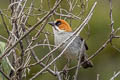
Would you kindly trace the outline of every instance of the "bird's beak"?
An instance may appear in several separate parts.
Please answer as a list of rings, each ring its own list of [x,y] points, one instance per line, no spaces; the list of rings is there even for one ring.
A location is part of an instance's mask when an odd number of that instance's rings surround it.
[[[49,23],[52,27],[53,26],[56,24],[54,22],[48,22],[48,25]]]
[[[52,25],[54,29],[58,31],[55,26],[55,23],[53,22],[48,22],[49,25],[50,23],[51,27]]]

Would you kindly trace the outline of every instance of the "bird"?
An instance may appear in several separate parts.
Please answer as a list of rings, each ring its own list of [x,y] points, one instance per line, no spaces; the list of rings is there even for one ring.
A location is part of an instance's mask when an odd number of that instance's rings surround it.
[[[49,22],[47,23],[50,24],[52,27],[54,36],[54,40],[55,46],[57,46],[67,39],[69,37],[72,35],[72,37],[68,40],[61,46],[59,50],[60,50],[60,51],[64,49],[71,40],[74,36],[75,38],[75,35],[73,35],[74,32],[68,23],[68,22],[62,19],[56,19],[55,21]],[[84,63],[80,65],[84,68],[88,68],[93,67],[93,65],[92,61],[89,61],[87,60],[88,56],[86,53],[86,50],[88,50],[88,47],[85,42],[83,45],[84,45],[83,48],[84,53],[82,55],[80,52],[80,50],[83,40],[84,39],[79,36],[76,36],[76,37],[73,41],[65,51],[64,53],[67,57],[68,58],[74,60],[74,59],[78,59],[78,54],[80,54],[81,54],[81,59],[80,58],[81,62],[80,60],[81,64],[82,62]]]

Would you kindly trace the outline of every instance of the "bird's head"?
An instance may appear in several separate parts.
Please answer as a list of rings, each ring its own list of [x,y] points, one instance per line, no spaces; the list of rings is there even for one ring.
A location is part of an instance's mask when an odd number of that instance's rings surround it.
[[[69,24],[64,20],[60,19],[57,19],[53,22],[49,22],[48,24],[52,25],[54,30],[58,32],[71,32],[72,30]]]

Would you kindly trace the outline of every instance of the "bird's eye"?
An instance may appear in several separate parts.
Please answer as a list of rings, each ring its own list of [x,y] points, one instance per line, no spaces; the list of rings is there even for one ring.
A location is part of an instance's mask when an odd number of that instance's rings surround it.
[[[59,26],[61,23],[61,21],[58,21],[54,24],[57,26]]]

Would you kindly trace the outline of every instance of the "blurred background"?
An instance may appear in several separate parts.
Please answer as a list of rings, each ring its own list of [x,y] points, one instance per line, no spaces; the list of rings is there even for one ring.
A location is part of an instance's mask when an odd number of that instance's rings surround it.
[[[98,3],[94,11],[94,13],[91,19],[85,29],[81,32],[80,36],[81,36],[85,39],[87,39],[86,42],[89,48],[89,49],[87,52],[89,56],[96,52],[96,50],[100,48],[109,37],[110,31],[111,33],[110,21],[109,10],[110,12],[109,1],[110,0],[97,0]],[[105,49],[100,52],[101,53],[92,59],[92,60],[94,64],[94,67],[89,69],[83,69],[81,68],[79,72],[79,80],[96,80],[97,78],[97,74],[99,74],[99,76],[100,80],[109,80],[116,72],[120,71],[120,39],[113,39],[112,41],[113,45],[117,47],[119,50],[119,51],[114,48],[109,44],[107,45]],[[96,0],[89,0],[88,3],[88,5],[85,5],[85,9],[86,8],[80,16],[82,19],[82,20],[71,19],[67,18],[66,19],[70,24],[71,22],[71,27],[72,27],[74,31],[78,26],[84,19],[89,12],[91,8],[95,1]],[[116,30],[119,26],[120,28],[120,0],[112,0],[113,13],[114,27]],[[55,0],[49,0],[50,2],[50,6],[47,3],[48,0],[35,0],[34,5],[35,8],[39,8],[43,10],[47,11],[49,10],[49,6],[51,9],[54,4]],[[40,59],[41,58],[50,51],[49,50],[48,47],[39,47],[35,48],[35,50]],[[10,16],[10,12],[5,11],[5,9],[7,9],[9,4],[9,0],[0,0],[0,10],[3,10],[4,13]],[[46,73],[44,74],[39,76],[36,80],[57,80],[57,78],[48,73]],[[27,80],[37,72],[40,71],[41,67],[39,66],[34,66],[36,67],[32,67],[29,73],[27,75],[29,76],[25,79]],[[31,16],[28,21],[28,24],[31,25],[35,24],[37,22],[37,18],[40,18],[45,15],[44,14],[39,16],[40,15]],[[57,61],[57,65],[60,70],[61,70],[66,63],[66,59],[63,57],[62,57]],[[0,35],[4,36],[4,37],[8,38],[7,34],[0,17]],[[72,12],[73,14],[78,15],[78,13],[82,10],[79,4],[81,4],[80,1]],[[69,6],[66,2],[66,0],[63,0],[61,7],[64,9],[69,10]],[[47,24],[45,30],[46,31],[52,33],[52,31],[51,27]],[[51,44],[53,44],[53,35],[49,35],[48,39],[49,39]],[[9,28],[11,28],[11,26],[9,21],[5,16],[5,20]],[[44,39],[45,36],[44,35],[40,35],[40,37],[38,41]],[[33,11],[34,14],[38,14],[41,12],[36,10],[37,11]],[[71,66],[75,65],[77,63],[73,61],[72,60]],[[27,4],[29,7],[30,5],[31,0],[29,0]],[[35,34],[36,32],[37,31],[33,31],[31,34],[31,36]],[[68,74],[73,75],[74,71],[73,69],[72,71]],[[114,80],[120,80],[120,76],[119,76]],[[54,16],[54,18],[61,18],[58,16]],[[6,42],[4,40],[0,38],[0,41]],[[55,20],[52,18],[48,20],[51,21]],[[120,35],[120,31],[116,34],[119,35]],[[62,17],[63,20],[66,17]],[[43,5],[38,5],[41,4],[41,1]],[[40,29],[40,27],[36,28],[39,29]],[[63,13],[65,13],[64,11]],[[32,61],[31,62],[32,64]]]

